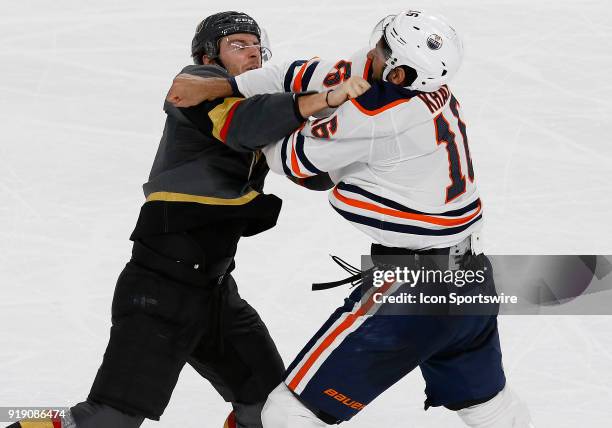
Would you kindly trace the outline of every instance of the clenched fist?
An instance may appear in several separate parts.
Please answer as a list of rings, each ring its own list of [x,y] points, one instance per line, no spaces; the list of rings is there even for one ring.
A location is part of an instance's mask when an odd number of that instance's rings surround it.
[[[364,79],[358,76],[352,76],[328,94],[327,102],[330,107],[338,107],[348,100],[356,98],[370,89],[371,85]]]

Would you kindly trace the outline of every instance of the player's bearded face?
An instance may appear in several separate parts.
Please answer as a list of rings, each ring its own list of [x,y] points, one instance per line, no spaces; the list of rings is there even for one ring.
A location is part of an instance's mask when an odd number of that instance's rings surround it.
[[[372,78],[376,81],[382,80],[382,77],[385,66],[385,63],[388,57],[385,51],[382,39],[368,52],[368,58],[372,60]]]
[[[262,64],[261,47],[259,40],[255,35],[243,33],[238,33],[223,38],[219,40],[219,58],[230,75],[236,76],[250,70],[260,68]]]

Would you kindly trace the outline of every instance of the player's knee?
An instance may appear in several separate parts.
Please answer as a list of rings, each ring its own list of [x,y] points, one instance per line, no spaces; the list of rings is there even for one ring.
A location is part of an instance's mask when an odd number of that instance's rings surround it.
[[[490,400],[480,404],[456,411],[465,424],[473,428],[534,428],[529,411],[526,404],[510,389],[506,387],[498,394]]]
[[[326,424],[316,417],[316,415],[303,405],[287,387],[284,383],[282,383],[271,392],[264,406],[262,413],[262,422],[264,428],[315,428],[326,427]]]

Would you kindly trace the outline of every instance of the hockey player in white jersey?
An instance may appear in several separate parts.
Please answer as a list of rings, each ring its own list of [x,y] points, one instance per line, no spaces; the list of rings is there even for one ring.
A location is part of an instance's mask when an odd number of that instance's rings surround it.
[[[229,89],[246,97],[262,93],[330,90],[351,76],[361,76],[373,85],[369,91],[322,118],[314,120],[276,144],[263,148],[270,169],[298,180],[328,173],[335,185],[328,198],[334,210],[373,239],[372,255],[401,254],[411,257],[434,255],[450,258],[481,253],[479,239],[483,213],[468,144],[467,128],[459,103],[447,85],[460,68],[463,55],[462,40],[442,16],[411,9],[382,19],[373,30],[370,47],[344,60],[328,62],[316,58],[248,72],[233,79],[203,84],[178,78],[168,96],[172,102],[187,105],[226,94]],[[308,428],[347,421],[389,387],[418,365],[426,381],[426,406],[444,406],[457,412],[467,426],[482,428],[533,428],[527,407],[506,384],[495,315],[450,318],[369,316],[369,302],[357,289],[312,338],[285,372],[285,381],[270,394],[262,416],[265,428]],[[494,289],[491,266],[485,256],[477,257],[488,270],[487,284]]]

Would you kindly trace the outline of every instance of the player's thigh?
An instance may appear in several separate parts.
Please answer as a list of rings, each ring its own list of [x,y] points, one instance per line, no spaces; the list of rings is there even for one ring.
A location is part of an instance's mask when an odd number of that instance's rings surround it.
[[[111,335],[103,360],[91,390],[90,399],[107,404],[126,413],[142,415],[152,419],[158,419],[166,407],[181,370],[201,334],[202,318],[201,314],[206,305],[208,293],[205,289],[179,282],[130,262],[119,277],[113,298]]]
[[[308,343],[288,369],[285,384],[326,421],[340,421],[350,419],[379,395],[450,341],[449,332],[436,316],[405,316],[381,315],[359,316],[359,302],[348,300],[344,306],[338,309]]]
[[[246,403],[255,403],[265,400],[270,391],[281,382],[284,371],[284,365],[276,347],[264,323],[255,309],[239,295],[234,279],[229,275],[223,284],[225,294],[219,309],[222,320],[219,326],[222,332],[206,331],[189,358],[189,363],[204,377],[209,380],[226,401]],[[220,334],[220,340],[209,340],[216,334]]]

